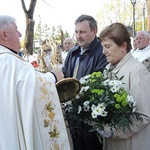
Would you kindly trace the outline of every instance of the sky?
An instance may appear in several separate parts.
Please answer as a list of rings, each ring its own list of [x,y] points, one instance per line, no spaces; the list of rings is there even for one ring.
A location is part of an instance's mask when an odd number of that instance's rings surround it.
[[[103,5],[101,0],[93,0],[92,2],[87,0],[44,0],[50,5],[48,5],[41,0],[37,0],[34,16],[35,24],[35,28],[40,19],[41,19],[41,25],[47,24],[48,26],[49,27],[61,25],[63,30],[69,32],[69,34],[73,34],[74,32],[74,22],[78,16],[82,15],[83,14],[87,14],[92,16],[95,17],[102,6]],[[25,20],[25,16],[22,8],[21,1],[22,0],[3,0],[3,1],[0,6],[0,14],[2,14],[11,15],[17,19],[17,22],[18,28],[24,36],[25,32],[25,24],[26,24]],[[25,3],[28,10],[30,0],[25,0]]]
[[[35,27],[36,28],[41,18],[41,26],[47,24],[49,28],[50,27],[61,25],[64,32],[68,31],[71,37],[74,33],[74,23],[77,18],[81,15],[83,14],[87,14],[92,16],[95,18],[100,10],[104,8],[103,7],[104,3],[108,3],[111,1],[112,3],[112,0],[44,0],[49,4],[44,3],[43,0],[37,0],[37,1],[34,13]],[[22,33],[22,34],[24,38],[26,24],[25,15],[22,8],[21,1],[22,0],[0,0],[2,1],[0,5],[0,14],[12,15],[16,18],[19,31]],[[27,10],[28,9],[30,0],[24,0],[26,5]],[[125,1],[130,3],[130,0],[123,0]]]

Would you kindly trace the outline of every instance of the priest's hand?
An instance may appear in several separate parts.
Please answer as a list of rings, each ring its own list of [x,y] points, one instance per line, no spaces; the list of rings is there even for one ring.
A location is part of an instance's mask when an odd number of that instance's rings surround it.
[[[51,74],[52,72],[54,74],[56,78],[56,82],[61,81],[59,80],[64,79],[64,75],[61,68],[53,68],[55,69],[51,70]]]

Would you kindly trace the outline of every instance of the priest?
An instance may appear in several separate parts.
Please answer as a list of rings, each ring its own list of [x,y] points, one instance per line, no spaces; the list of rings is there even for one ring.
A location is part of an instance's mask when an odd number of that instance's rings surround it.
[[[58,96],[55,85],[55,83],[63,78],[63,73],[58,69],[48,73],[44,74],[37,71],[34,68],[30,63],[22,59],[18,54],[20,48],[20,40],[21,34],[18,30],[15,18],[5,15],[0,15],[0,75],[0,149],[5,150],[42,150],[55,149],[70,150],[70,146],[66,129],[61,108]]]

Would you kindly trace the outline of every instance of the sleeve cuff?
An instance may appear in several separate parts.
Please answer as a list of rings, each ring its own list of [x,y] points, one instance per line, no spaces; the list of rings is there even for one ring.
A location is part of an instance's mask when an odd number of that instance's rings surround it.
[[[55,84],[57,82],[57,78],[55,74],[53,72],[49,72],[53,75],[53,78],[55,78]]]
[[[47,72],[46,74],[47,78],[48,78],[55,84],[57,82],[57,78],[55,74],[52,72]]]

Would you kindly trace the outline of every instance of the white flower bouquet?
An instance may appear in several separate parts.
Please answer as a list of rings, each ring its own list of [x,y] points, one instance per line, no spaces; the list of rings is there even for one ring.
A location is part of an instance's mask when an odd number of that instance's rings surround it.
[[[123,86],[124,83],[122,83],[121,79],[113,80],[104,77],[104,75],[100,72],[95,72],[91,74],[84,77],[80,79],[81,86],[81,90],[71,102],[70,104],[66,105],[65,110],[67,118],[77,123],[81,121],[91,123],[89,122],[94,122],[94,127],[90,130],[91,132],[97,130],[103,131],[104,130],[104,126],[107,126],[111,128],[109,129],[116,128],[129,128],[132,123],[131,118],[134,117],[136,118],[134,119],[141,120],[142,122],[142,118],[141,114],[136,111],[136,103],[131,95],[128,95]]]

